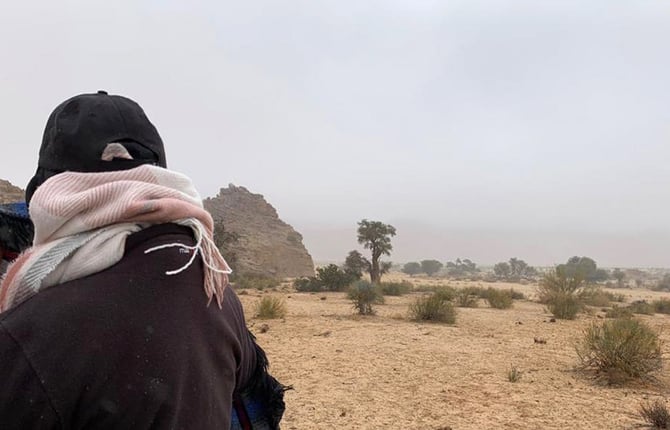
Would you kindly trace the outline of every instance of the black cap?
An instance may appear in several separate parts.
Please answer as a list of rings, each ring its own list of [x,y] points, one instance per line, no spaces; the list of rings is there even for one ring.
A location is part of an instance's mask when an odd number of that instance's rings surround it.
[[[143,164],[153,164],[167,168],[163,143],[156,129],[137,103],[125,97],[109,94],[102,90],[94,94],[84,94],[73,97],[60,104],[48,118],[39,155],[37,172],[26,189],[26,201],[28,201],[38,186],[51,176],[66,171],[89,172],[98,172],[130,169]],[[121,141],[133,159],[115,159],[110,162],[100,159],[108,144]]]

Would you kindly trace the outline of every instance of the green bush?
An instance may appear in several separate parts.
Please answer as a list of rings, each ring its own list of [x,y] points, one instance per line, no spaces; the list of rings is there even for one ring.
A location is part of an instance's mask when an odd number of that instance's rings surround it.
[[[456,298],[455,296],[457,306],[461,307],[474,308],[478,307],[479,300],[479,296],[477,294],[473,294],[471,290],[467,288],[457,290]]]
[[[546,304],[548,309],[556,318],[563,319],[574,319],[579,311],[584,308],[582,295],[588,295],[588,293],[584,293],[585,289],[584,279],[577,273],[570,275],[568,270],[563,265],[559,265],[552,271],[545,274],[540,283],[538,290],[538,294],[540,302]]]
[[[278,279],[270,276],[258,274],[241,274],[236,277],[233,282],[234,286],[239,289],[254,289],[261,290],[273,288],[279,286],[282,282]]]
[[[323,284],[317,279],[314,277],[309,277],[307,278],[298,278],[294,280],[293,285],[295,289],[299,292],[323,292],[324,288]]]
[[[605,318],[633,318],[633,312],[627,307],[620,307],[615,305],[610,309],[607,310],[605,314]]]
[[[456,298],[457,294],[457,290],[450,286],[441,286],[435,287],[434,294],[440,298],[445,301],[452,301]]]
[[[583,309],[583,305],[577,296],[567,293],[555,293],[551,299],[546,305],[548,310],[555,318],[571,320],[576,318],[576,315]]]
[[[285,301],[279,297],[271,296],[264,296],[256,305],[255,314],[257,318],[262,319],[270,319],[283,318],[286,314],[287,310]]]
[[[657,300],[652,303],[654,307],[655,312],[665,314],[670,314],[670,299],[661,299]]]
[[[356,280],[355,276],[352,274],[344,271],[334,264],[330,264],[324,267],[317,268],[316,281],[322,284],[325,291],[344,291],[352,282]]]
[[[610,305],[612,294],[605,292],[602,288],[596,287],[589,287],[582,289],[579,293],[579,298],[583,304],[596,307],[606,307]]]
[[[359,280],[349,287],[347,298],[352,301],[354,309],[358,311],[359,314],[364,315],[374,315],[373,304],[383,303],[383,296],[378,286],[364,280]]]
[[[592,369],[604,374],[611,384],[619,384],[631,379],[643,378],[662,368],[661,345],[658,334],[646,324],[634,318],[619,318],[599,324],[593,324],[585,330],[582,340],[576,345],[576,351],[583,368]]]
[[[381,291],[383,295],[394,296],[399,296],[410,293],[413,288],[413,284],[406,281],[400,282],[382,282],[380,285]]]
[[[632,313],[636,314],[653,315],[655,312],[655,306],[643,300],[640,301],[636,301],[632,303],[628,307]]]
[[[493,288],[489,288],[486,293],[486,299],[491,307],[497,309],[507,309],[513,307],[513,301],[511,293],[509,290],[501,290]]]
[[[664,401],[658,399],[653,402],[649,401],[645,403],[640,403],[639,412],[642,418],[652,426],[657,429],[666,429],[670,428],[670,413]]]
[[[316,276],[299,278],[294,281],[293,285],[296,290],[300,292],[342,291],[356,279],[356,275],[342,270],[336,264],[331,264],[326,266],[318,268]]]
[[[423,321],[436,322],[450,324],[454,324],[456,320],[456,311],[452,304],[436,293],[431,295],[417,298],[413,304],[409,308],[410,318],[415,321]]]

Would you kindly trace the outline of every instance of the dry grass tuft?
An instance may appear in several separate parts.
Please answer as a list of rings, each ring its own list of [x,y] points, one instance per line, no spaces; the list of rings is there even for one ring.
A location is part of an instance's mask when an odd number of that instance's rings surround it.
[[[273,319],[284,318],[287,312],[286,304],[284,300],[278,297],[272,296],[264,296],[256,305],[255,316],[260,319]]]

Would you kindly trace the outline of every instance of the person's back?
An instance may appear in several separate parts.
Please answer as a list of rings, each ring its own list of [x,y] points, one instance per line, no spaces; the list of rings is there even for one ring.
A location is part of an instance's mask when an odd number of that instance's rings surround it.
[[[203,266],[198,264],[175,276],[167,276],[164,272],[183,265],[190,256],[173,247],[150,255],[143,252],[151,247],[179,241],[193,245],[189,230],[171,223],[144,229],[128,238],[124,257],[119,263],[100,273],[49,288],[0,316],[0,355],[4,367],[8,362],[21,363],[6,374],[0,396],[2,428],[27,428],[47,426],[57,428],[117,428],[140,429],[157,428],[212,429],[230,421],[232,393],[236,385],[245,386],[255,368],[255,349],[250,337],[243,335],[246,331],[240,303],[232,290],[227,289],[220,310],[218,306],[206,306],[208,300],[202,293]]]
[[[283,411],[282,388],[266,371],[266,358],[247,329],[240,302],[227,283],[228,267],[213,245],[211,217],[202,209],[199,197],[186,177],[142,162],[149,144],[137,149],[138,141],[102,142],[102,160],[114,162],[119,155],[138,164],[101,172],[50,171],[41,164],[26,194],[35,227],[35,246],[19,257],[9,271],[0,289],[0,377],[4,384],[0,394],[0,429],[46,428],[189,429],[249,428],[277,428]],[[96,102],[107,103],[106,94],[90,97]],[[104,160],[111,143],[115,156]],[[158,156],[156,164],[164,165],[164,156]]]

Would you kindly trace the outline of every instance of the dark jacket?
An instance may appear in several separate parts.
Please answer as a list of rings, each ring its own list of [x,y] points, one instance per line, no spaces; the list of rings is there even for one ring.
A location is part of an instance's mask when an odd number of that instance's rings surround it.
[[[233,418],[233,399],[250,386],[263,386],[266,382],[265,358],[246,328],[241,303],[230,287],[226,289],[222,310],[214,301],[208,306],[203,287],[203,269],[201,264],[194,264],[182,273],[168,277],[164,272],[184,266],[190,255],[176,246],[144,255],[146,249],[163,244],[177,242],[193,245],[193,239],[189,229],[172,224],[164,224],[145,229],[128,237],[124,258],[113,266],[97,274],[46,289],[0,316],[0,429],[229,429]]]

